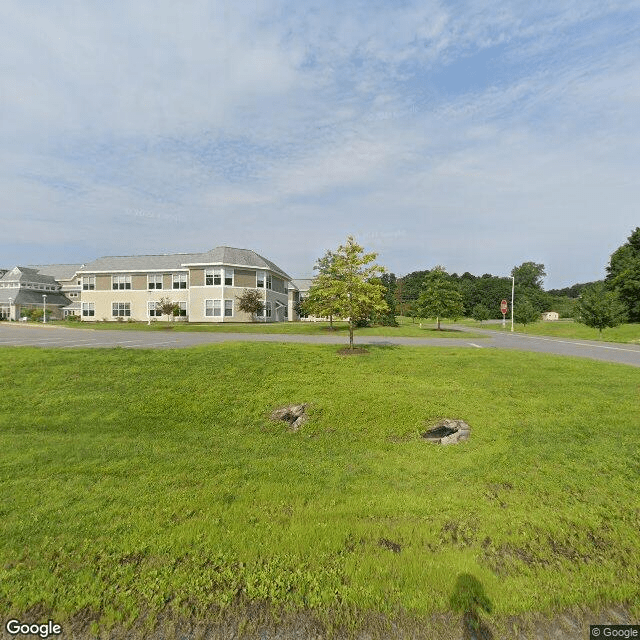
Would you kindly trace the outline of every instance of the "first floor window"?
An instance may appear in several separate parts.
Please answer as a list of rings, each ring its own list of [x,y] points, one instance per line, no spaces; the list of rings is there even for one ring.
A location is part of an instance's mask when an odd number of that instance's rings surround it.
[[[205,316],[210,317],[219,317],[223,314],[221,313],[222,305],[222,301],[218,299],[219,300],[205,300]]]
[[[113,275],[112,278],[112,289],[117,290],[127,289],[131,289],[131,275]]]
[[[163,278],[162,274],[148,274],[148,290],[163,290]]]
[[[233,299],[229,299],[231,300],[225,300],[224,303],[224,313],[225,317],[232,317],[233,315]]]
[[[83,276],[82,279],[82,286],[83,290],[95,290],[95,276]],[[77,283],[80,284],[80,281]]]
[[[185,302],[177,302],[178,310],[176,315],[178,316],[185,317],[187,314],[187,303]]]
[[[221,285],[222,272],[220,268],[214,269],[205,269],[205,286],[217,286]]]
[[[161,317],[162,313],[159,302],[150,301],[148,304],[148,317]]]
[[[129,302],[113,302],[112,305],[112,317],[128,317],[131,315],[130,304]]]
[[[86,303],[82,303],[82,316],[86,317],[90,317],[95,316],[95,303],[91,302],[88,303],[84,302]]]
[[[270,302],[266,302],[265,305],[265,311],[267,319],[272,317],[272,303]]]
[[[179,274],[173,274],[173,289],[187,289],[187,273],[181,273]]]

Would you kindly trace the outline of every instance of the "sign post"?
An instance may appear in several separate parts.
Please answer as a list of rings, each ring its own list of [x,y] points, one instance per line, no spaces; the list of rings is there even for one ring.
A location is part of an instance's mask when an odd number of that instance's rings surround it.
[[[502,326],[505,327],[506,325],[506,314],[508,309],[508,305],[506,300],[504,298],[501,302],[500,309],[502,313],[503,317]]]

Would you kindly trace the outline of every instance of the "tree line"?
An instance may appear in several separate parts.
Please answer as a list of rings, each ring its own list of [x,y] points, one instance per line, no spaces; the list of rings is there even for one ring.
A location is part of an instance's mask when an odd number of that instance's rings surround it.
[[[306,299],[299,310],[310,315],[349,318],[350,345],[353,345],[353,328],[373,324],[395,325],[397,315],[436,319],[439,329],[441,318],[456,319],[465,315],[481,321],[501,317],[500,301],[505,299],[510,306],[512,277],[515,290],[514,320],[525,325],[538,320],[544,311],[555,310],[562,317],[570,317],[600,330],[627,321],[640,322],[640,227],[637,227],[621,247],[612,254],[604,281],[577,284],[567,288],[544,291],[545,265],[527,261],[512,268],[511,277],[503,277],[487,274],[476,276],[468,272],[448,274],[442,265],[429,270],[416,271],[399,278],[373,262],[378,254],[368,253],[351,237],[335,251],[328,251],[313,267],[318,272]]]

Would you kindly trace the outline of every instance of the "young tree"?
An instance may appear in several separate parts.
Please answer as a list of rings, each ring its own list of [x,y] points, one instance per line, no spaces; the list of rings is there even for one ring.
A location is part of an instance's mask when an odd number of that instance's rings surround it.
[[[256,290],[249,289],[245,289],[241,295],[235,297],[238,301],[238,309],[243,312],[250,314],[252,322],[255,322],[256,314],[264,308],[264,302],[262,298],[262,293]]]
[[[462,316],[464,312],[462,298],[458,285],[450,279],[443,266],[436,266],[424,279],[422,291],[419,297],[417,306],[420,317],[431,318],[436,318],[438,330],[441,330],[440,321],[443,317],[455,320]]]
[[[540,313],[536,307],[532,304],[530,300],[524,297],[520,297],[514,304],[513,315],[515,322],[522,324],[526,327],[527,324],[534,323],[540,319]]]
[[[490,319],[491,315],[487,307],[481,304],[478,304],[473,307],[472,314],[471,314],[473,319],[481,322]]]
[[[321,260],[315,265],[317,270],[322,269],[310,288],[308,300],[316,301],[317,308],[333,309],[334,314],[348,319],[349,327],[349,348],[353,349],[353,331],[356,321],[375,312],[383,312],[388,309],[384,299],[385,287],[376,279],[384,272],[384,268],[373,263],[378,254],[374,253],[364,253],[363,247],[357,244],[353,236],[349,236],[345,245],[341,245],[336,252],[327,252],[330,258],[324,265]],[[314,302],[311,303],[310,309],[314,309]]]
[[[162,297],[158,303],[156,303],[156,308],[161,311],[162,315],[167,315],[167,324],[172,320],[177,309],[179,312],[179,305],[175,302],[171,301],[169,297]]]
[[[615,291],[607,291],[604,284],[598,283],[584,290],[578,303],[577,310],[577,320],[586,325],[593,328],[598,328],[601,335],[604,328],[617,326],[625,321],[626,317],[626,310],[618,295]]]

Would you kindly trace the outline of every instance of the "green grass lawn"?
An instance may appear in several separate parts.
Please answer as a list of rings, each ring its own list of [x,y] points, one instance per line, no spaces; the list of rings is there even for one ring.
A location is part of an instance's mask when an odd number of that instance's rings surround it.
[[[268,323],[257,322],[253,323],[194,323],[178,322],[168,323],[163,320],[149,324],[145,322],[77,322],[61,321],[50,324],[88,329],[115,330],[166,331],[168,326],[173,331],[199,332],[250,333],[313,335],[341,335],[348,341],[348,323],[341,321],[333,322],[333,330],[328,322],[290,322]],[[453,326],[438,331],[435,321],[413,321],[409,318],[398,317],[398,327],[380,326],[367,327],[355,329],[355,336],[386,336],[409,337],[482,338],[482,333],[465,333]]]
[[[214,609],[232,612],[248,603],[262,603],[279,609],[304,610],[334,623],[357,624],[375,612],[421,617],[449,611],[450,599],[461,574],[474,575],[492,604],[494,619],[571,607],[640,602],[640,447],[638,443],[640,371],[626,366],[536,354],[456,349],[372,348],[367,356],[340,357],[333,346],[230,343],[174,351],[1,349],[2,390],[0,398],[0,610],[14,616],[35,609],[61,622],[81,613],[94,619],[96,629],[133,621],[143,612],[203,617]],[[443,417],[463,418],[473,427],[470,442],[446,448],[426,443],[419,434]],[[310,419],[297,434],[268,419],[270,409],[294,402],[310,402]]]

